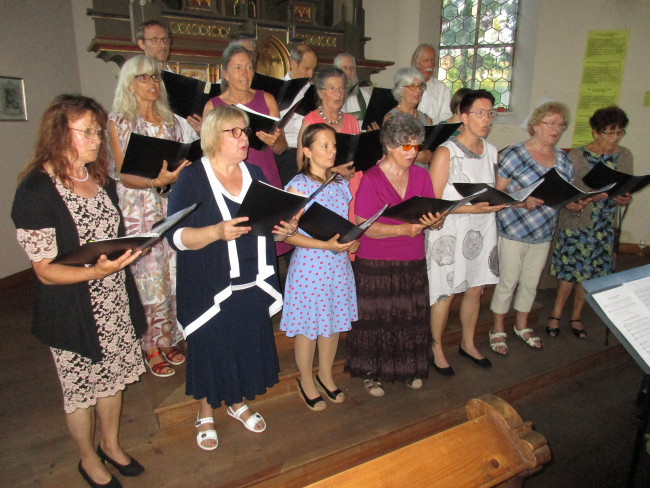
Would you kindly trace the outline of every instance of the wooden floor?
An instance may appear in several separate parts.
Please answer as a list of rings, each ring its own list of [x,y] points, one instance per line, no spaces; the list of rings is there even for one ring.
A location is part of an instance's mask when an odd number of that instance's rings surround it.
[[[589,474],[600,473],[598,486],[623,486],[635,427],[631,419],[635,411],[632,401],[642,373],[612,337],[609,346],[603,345],[604,326],[589,309],[584,316],[590,339],[578,342],[563,322],[564,332],[555,340],[546,340],[544,351],[533,351],[510,334],[510,354],[508,358],[497,357],[488,350],[486,333],[478,335],[477,345],[492,360],[494,367],[486,371],[457,355],[458,341],[450,334],[446,353],[457,374],[449,379],[432,371],[419,392],[400,384],[385,384],[386,397],[372,398],[362,388],[361,381],[340,373],[335,379],[348,398],[342,405],[329,404],[324,412],[310,412],[294,394],[266,395],[251,403],[268,420],[267,432],[253,435],[219,409],[215,416],[220,445],[214,452],[204,452],[196,447],[192,416],[161,431],[153,412],[170,387],[162,382],[182,384],[182,378],[160,379],[145,375],[140,382],[129,386],[125,392],[121,436],[124,447],[147,468],[138,479],[119,478],[125,487],[190,487],[301,486],[377,455],[438,432],[464,419],[462,407],[470,398],[491,392],[514,404],[525,420],[544,419],[543,428],[537,427],[547,438],[555,457],[555,463],[530,480],[530,486],[595,486]],[[3,290],[0,329],[2,333],[0,380],[3,389],[0,405],[0,485],[16,488],[39,486],[46,487],[85,486],[76,470],[77,454],[65,426],[60,389],[48,349],[30,336],[29,327],[32,299],[29,287],[19,286]],[[582,390],[610,406],[613,415],[627,415],[623,420],[582,415],[596,405]],[[539,294],[543,308],[536,327],[541,334],[554,292],[548,291]],[[640,486],[649,486],[648,456],[642,461]],[[649,259],[630,256],[621,260],[627,268],[647,263]],[[610,462],[599,461],[598,452]],[[614,437],[622,443],[614,447]],[[587,385],[580,378],[590,378]]]

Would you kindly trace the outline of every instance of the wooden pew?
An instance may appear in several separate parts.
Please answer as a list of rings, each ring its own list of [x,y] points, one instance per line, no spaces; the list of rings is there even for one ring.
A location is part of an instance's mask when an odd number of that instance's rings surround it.
[[[538,470],[552,458],[545,436],[533,431],[531,422],[524,422],[512,406],[498,397],[489,394],[469,401],[466,405],[467,422],[324,479],[308,486],[308,488],[341,488],[376,487],[405,488],[432,487],[439,488],[486,487],[499,486],[508,488],[521,486],[525,478]]]

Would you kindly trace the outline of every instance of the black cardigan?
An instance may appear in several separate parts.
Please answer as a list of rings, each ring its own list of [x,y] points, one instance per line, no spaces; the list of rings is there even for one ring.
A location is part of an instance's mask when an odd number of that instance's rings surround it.
[[[100,362],[103,356],[99,341],[97,328],[93,313],[88,282],[65,285],[45,285],[36,277],[36,301],[33,316],[32,332],[44,343],[49,346],[74,352],[89,358],[93,362]],[[48,228],[55,228],[58,253],[61,254],[79,247],[79,238],[76,227],[67,207],[50,176],[43,171],[37,170],[30,173],[18,186],[13,203],[11,216],[17,228],[34,230]],[[131,321],[138,337],[142,336],[146,328],[146,322],[143,308],[130,270],[125,268],[125,281],[129,302]],[[114,182],[112,181],[104,188],[119,214],[119,204]],[[120,218],[118,236],[124,235],[123,223]]]

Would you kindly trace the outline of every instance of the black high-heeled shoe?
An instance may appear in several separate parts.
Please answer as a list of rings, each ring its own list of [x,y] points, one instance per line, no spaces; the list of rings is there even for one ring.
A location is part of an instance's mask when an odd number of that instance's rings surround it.
[[[489,359],[485,357],[481,359],[476,358],[472,356],[463,349],[460,345],[458,351],[460,355],[467,358],[471,360],[477,365],[481,367],[487,368],[492,366],[492,364]]]
[[[100,484],[95,482],[88,474],[82,466],[81,460],[78,465],[78,470],[81,475],[91,488],[122,488],[122,484],[120,483],[118,479],[112,476],[109,482],[105,484]]]
[[[582,324],[580,319],[570,319],[569,322],[572,332],[577,338],[582,339],[586,339],[587,337],[587,333],[585,329],[583,328],[577,328],[573,327],[572,323],[578,323]]]
[[[334,403],[341,403],[345,400],[345,396],[341,389],[337,389],[332,391],[327,388],[320,379],[318,375],[314,378],[321,387],[329,399]]]
[[[300,380],[296,378],[298,385],[298,396],[303,399],[308,408],[315,411],[320,411],[325,409],[326,405],[324,399],[319,394],[318,397],[312,399],[308,398],[303,389],[301,385]]]
[[[102,450],[101,445],[97,445],[97,453],[100,458],[105,463],[107,462],[114,466],[123,476],[127,476],[131,477],[140,475],[144,471],[144,467],[136,460],[131,456],[131,461],[128,465],[124,465],[117,462],[111,458]]]

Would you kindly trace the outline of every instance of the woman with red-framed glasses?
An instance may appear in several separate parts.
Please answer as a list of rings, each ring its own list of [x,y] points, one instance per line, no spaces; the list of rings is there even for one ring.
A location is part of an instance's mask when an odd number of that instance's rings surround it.
[[[421,216],[419,223],[406,223],[381,216],[360,239],[360,247],[356,254],[355,273],[359,319],[348,334],[345,370],[352,376],[362,378],[367,392],[374,396],[384,396],[383,382],[403,382],[412,389],[422,388],[422,379],[428,377],[431,338],[428,325],[427,286],[423,230],[428,227],[441,228],[443,221],[440,214]],[[382,128],[380,136],[384,154],[383,159],[365,173],[357,193],[355,211],[357,224],[369,219],[386,204],[393,206],[416,196],[433,197],[435,192],[425,169],[412,165],[424,138],[424,126],[409,114],[396,114],[388,119]]]

